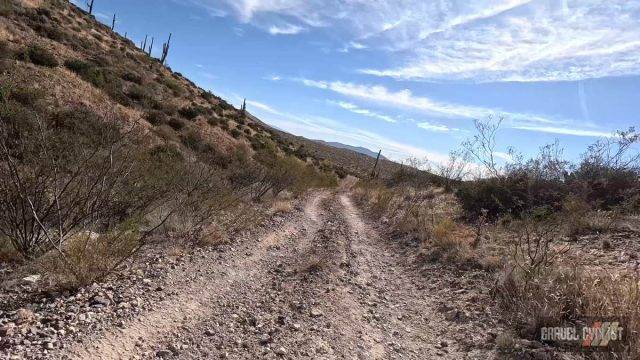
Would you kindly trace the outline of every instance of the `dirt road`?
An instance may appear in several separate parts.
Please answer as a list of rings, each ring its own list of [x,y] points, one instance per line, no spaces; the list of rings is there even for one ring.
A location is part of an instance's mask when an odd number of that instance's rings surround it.
[[[434,292],[424,284],[426,278],[412,267],[394,242],[383,238],[364,220],[346,192],[333,193],[324,191],[309,196],[302,208],[276,227],[265,231],[254,239],[223,253],[212,252],[182,269],[177,269],[167,275],[166,286],[171,294],[155,304],[152,309],[117,327],[91,336],[80,343],[70,344],[58,354],[61,358],[84,359],[176,358],[185,359],[221,358],[240,359],[425,359],[432,358],[469,359],[492,358],[490,351],[457,347],[450,324],[437,309],[438,299]]]

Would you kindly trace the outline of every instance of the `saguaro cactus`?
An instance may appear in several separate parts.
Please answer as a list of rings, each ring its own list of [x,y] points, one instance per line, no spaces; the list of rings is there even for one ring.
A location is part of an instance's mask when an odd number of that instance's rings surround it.
[[[160,60],[162,64],[165,64],[170,48],[170,45],[172,34],[170,33],[169,37],[167,42],[163,44],[162,53],[161,59]]]
[[[114,14],[113,17],[111,28],[112,32],[115,28],[116,20],[116,14]]]
[[[91,15],[93,11],[94,1],[95,0],[88,0],[86,4],[87,4],[88,8],[89,15],[90,13]]]
[[[145,38],[141,48],[142,48],[143,52],[146,52],[146,46],[148,38],[148,35],[145,35]]]
[[[148,55],[150,56],[152,55],[152,51],[154,43],[154,38],[153,36],[150,44],[150,45],[148,49]]]

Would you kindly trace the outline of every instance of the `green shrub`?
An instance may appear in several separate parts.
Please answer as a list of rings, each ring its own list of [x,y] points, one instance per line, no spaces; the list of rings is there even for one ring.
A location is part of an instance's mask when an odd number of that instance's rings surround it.
[[[192,150],[196,152],[205,152],[211,150],[211,145],[206,142],[198,132],[194,131],[190,131],[181,136],[181,141],[183,145]]]
[[[211,126],[218,126],[220,122],[221,121],[217,118],[213,117],[209,117],[208,119],[207,117],[207,123]]]
[[[29,61],[36,65],[47,67],[57,67],[59,64],[54,54],[45,48],[41,46],[37,45],[31,45],[26,51],[23,56],[23,60]]]
[[[640,182],[638,172],[631,169],[623,168],[617,168],[605,166],[599,166],[583,163],[578,169],[570,175],[567,181],[572,192],[577,195],[581,195],[589,204],[595,208],[609,210],[631,198],[640,194]]]
[[[44,97],[44,93],[41,90],[32,88],[19,87],[11,90],[9,95],[9,99],[13,100],[27,107],[33,107],[40,100]]]
[[[0,0],[0,16],[8,17],[9,16],[14,12],[14,8],[12,2],[8,0]]]
[[[167,115],[164,113],[160,111],[154,110],[150,110],[145,116],[146,120],[150,123],[155,126],[158,126],[167,123]]]
[[[80,75],[84,75],[92,66],[92,65],[88,63],[81,60],[75,59],[71,59],[64,62],[64,66],[70,70]]]
[[[152,148],[150,152],[153,158],[158,159],[163,161],[174,162],[180,162],[184,160],[184,156],[176,146],[169,144],[160,144],[162,145],[157,145]]]
[[[136,73],[132,72],[127,72],[122,75],[122,79],[126,81],[132,82],[136,84],[141,85],[142,83],[142,76]]]
[[[135,85],[128,89],[127,94],[129,98],[137,102],[143,103],[147,101],[148,100],[150,96],[146,89],[140,86],[136,85]]]
[[[59,29],[59,28],[55,26],[51,26],[44,24],[37,24],[33,29],[39,34],[50,39],[58,42],[62,42],[66,38],[66,34]]]
[[[204,113],[204,109],[202,107],[195,105],[191,105],[193,106],[189,106],[181,108],[178,112],[180,115],[189,120],[193,120],[200,115]]]
[[[0,59],[8,59],[13,58],[14,55],[12,50],[8,42],[4,40],[0,40]]]
[[[171,117],[173,118],[170,118],[167,124],[172,128],[177,131],[179,131],[185,127],[185,123],[180,119],[175,117]]]
[[[232,136],[233,137],[237,139],[238,138],[242,135],[242,132],[236,128],[235,128],[231,130],[230,133]]]
[[[175,96],[180,96],[183,94],[184,90],[180,84],[180,83],[170,78],[163,77],[161,81],[168,88],[173,92]]]
[[[209,91],[205,91],[201,93],[201,97],[205,100],[208,101],[214,98],[214,95]]]

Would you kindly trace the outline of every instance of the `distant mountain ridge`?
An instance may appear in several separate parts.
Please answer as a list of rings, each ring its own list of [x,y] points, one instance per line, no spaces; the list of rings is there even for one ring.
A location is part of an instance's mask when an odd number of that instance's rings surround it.
[[[337,142],[328,142],[320,140],[314,140],[314,141],[337,148],[350,150],[373,158],[377,158],[378,152],[369,149],[364,147],[359,147],[345,144]],[[386,159],[382,154],[380,159]]]

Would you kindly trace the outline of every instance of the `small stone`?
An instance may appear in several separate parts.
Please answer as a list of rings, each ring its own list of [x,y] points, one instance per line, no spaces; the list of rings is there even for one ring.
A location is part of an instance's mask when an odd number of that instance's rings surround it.
[[[448,347],[448,343],[445,341],[441,341],[440,343],[440,347],[444,348],[447,347]]]
[[[275,354],[282,356],[286,355],[287,352],[285,348],[283,347],[279,347],[275,350]]]
[[[172,356],[173,354],[170,350],[166,349],[163,349],[156,352],[156,356],[160,358],[168,358]]]
[[[105,297],[97,295],[93,297],[90,303],[90,306],[107,306],[110,304],[110,300]]]
[[[262,345],[265,345],[271,342],[272,342],[272,340],[271,336],[267,334],[262,334],[259,339],[259,343]]]
[[[320,309],[316,308],[312,308],[310,312],[310,315],[313,317],[319,317],[323,315],[323,313]]]
[[[38,282],[41,278],[41,275],[37,275],[37,274],[35,275],[31,275],[26,277],[22,279],[23,282],[27,284],[34,284]]]
[[[214,336],[215,334],[215,332],[209,329],[208,329],[203,333],[207,336]]]

